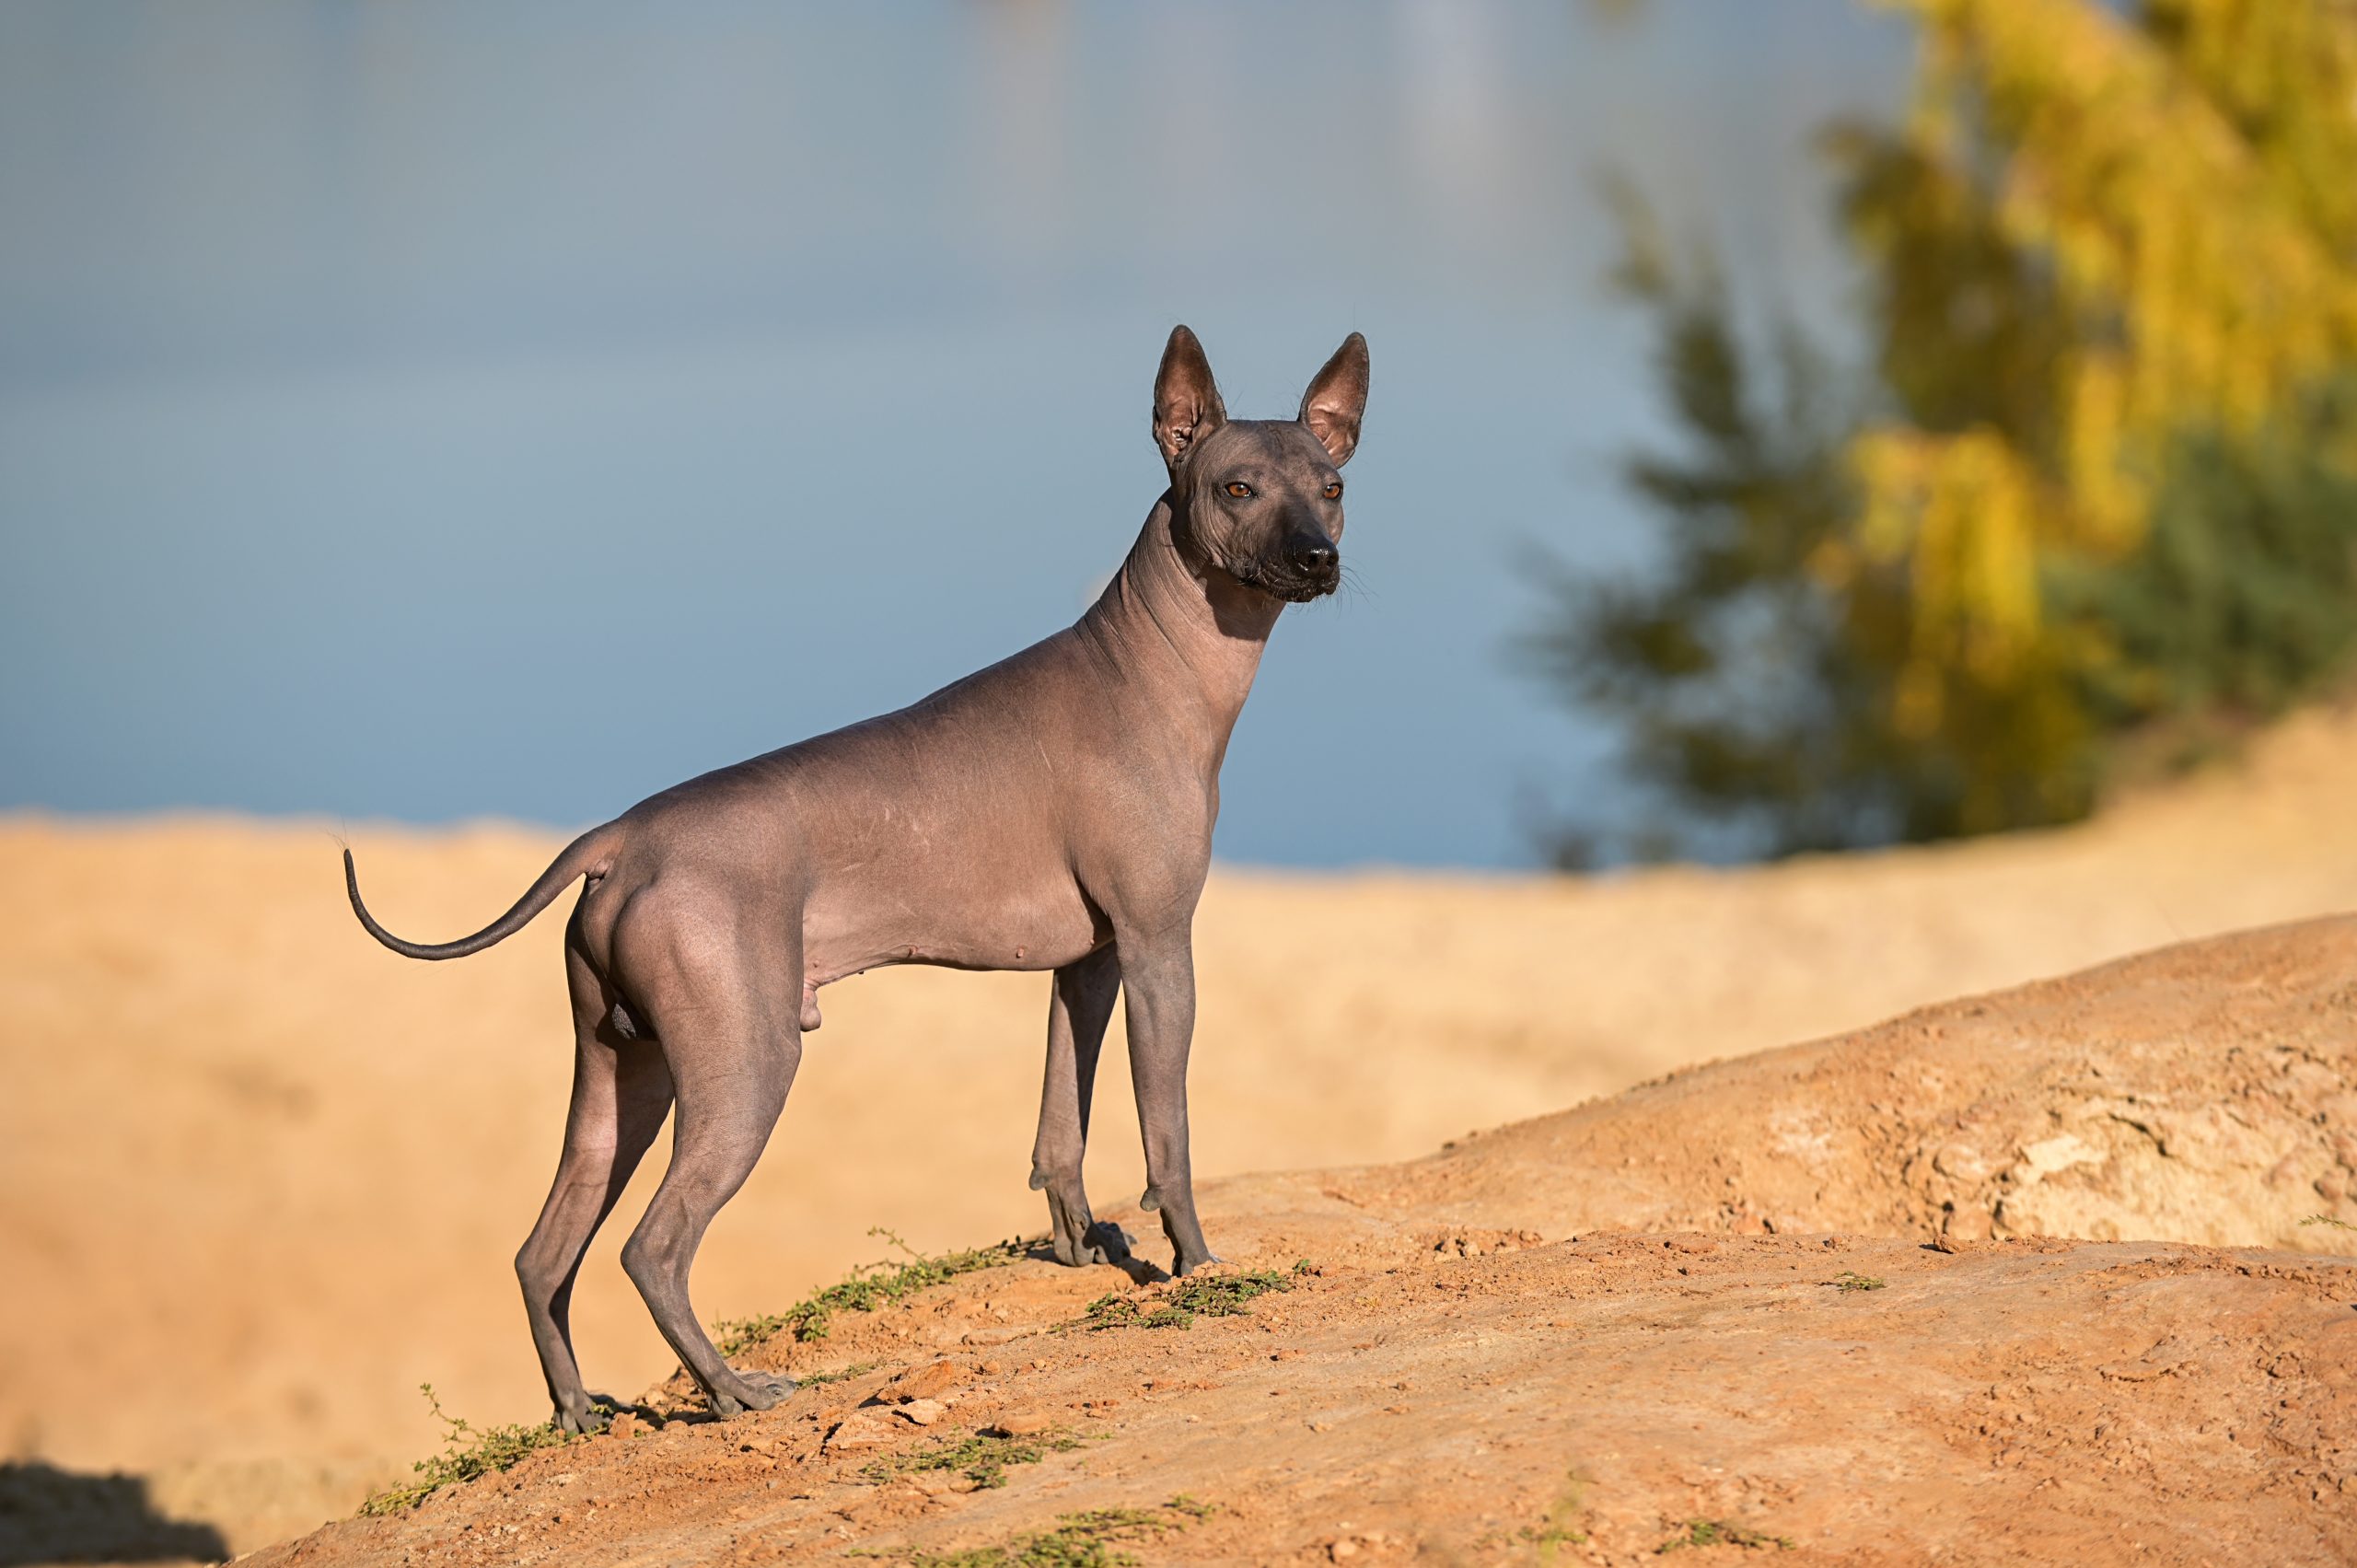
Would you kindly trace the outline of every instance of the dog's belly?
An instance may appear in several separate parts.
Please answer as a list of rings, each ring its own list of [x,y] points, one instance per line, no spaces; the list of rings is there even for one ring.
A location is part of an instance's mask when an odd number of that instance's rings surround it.
[[[983,891],[935,885],[901,896],[890,889],[815,889],[805,907],[803,931],[806,979],[815,988],[870,969],[904,963],[972,970],[1046,970],[1074,962],[1109,940],[1109,930],[1069,877],[1016,889]]]

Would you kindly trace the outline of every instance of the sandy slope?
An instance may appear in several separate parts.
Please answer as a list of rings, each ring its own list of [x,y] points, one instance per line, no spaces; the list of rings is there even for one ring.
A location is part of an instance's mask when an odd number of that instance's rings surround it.
[[[2357,1157],[2357,919],[2336,919],[2175,949],[2027,990],[1946,1006],[1852,1037],[1702,1069],[1405,1165],[1237,1179],[1208,1188],[1206,1221],[1241,1265],[1315,1267],[1240,1317],[1097,1332],[1074,1323],[1095,1294],[1135,1291],[1110,1267],[1074,1272],[1038,1260],[969,1275],[802,1346],[772,1342],[751,1359],[794,1369],[881,1364],[844,1382],[805,1388],[776,1411],[714,1423],[678,1379],[619,1433],[543,1456],[388,1519],[343,1523],[263,1559],[360,1563],[838,1561],[848,1545],[886,1559],[1016,1542],[1076,1511],[1196,1499],[1202,1516],[1153,1542],[1155,1562],[1645,1562],[1702,1518],[1785,1541],[1797,1563],[2345,1562],[2357,1555],[2357,1258],[2140,1241],[1919,1238],[1996,1191],[1994,1228],[2063,1213],[2142,1237],[2179,1225],[2305,1241],[2345,1237],[2235,1199],[2347,1179]],[[2092,1141],[2084,1084],[2142,1138],[2060,1163],[2038,1143],[1989,1182],[1919,1172],[1892,1144],[2011,1148],[1993,1130],[2040,1106]],[[1002,1423],[1071,1432],[1083,1440],[987,1490],[890,1466]]]
[[[318,827],[204,819],[100,824],[0,819],[0,1001],[11,1021],[0,1110],[0,1251],[13,1265],[0,1305],[0,1449],[81,1471],[143,1471],[169,1512],[220,1520],[242,1547],[337,1513],[433,1439],[417,1382],[479,1421],[530,1418],[542,1401],[507,1267],[552,1166],[567,1072],[553,917],[493,953],[457,965],[408,965],[365,942],[342,907],[331,840]],[[1724,874],[1675,870],[1616,879],[1218,874],[1199,922],[1202,1001],[1194,1078],[1198,1168],[1208,1174],[1404,1158],[1461,1133],[1608,1092],[1676,1066],[1859,1026],[1904,1008],[2217,930],[2357,906],[2357,720],[2306,718],[2267,740],[2248,771],[2132,803],[2088,829],[2001,842]],[[1038,1226],[1025,1176],[1044,1003],[1040,979],[905,971],[875,974],[833,989],[778,1139],[707,1245],[696,1288],[708,1318],[763,1310],[875,1252],[879,1224],[929,1249]],[[552,853],[553,835],[491,827],[442,835],[372,829],[352,834],[374,903],[396,929],[433,936],[472,928],[507,902]],[[612,1260],[620,1226],[592,1252],[575,1314],[586,1361],[601,1387],[641,1387],[669,1363]],[[1967,1202],[1994,1216],[2023,1132],[2000,1108],[1979,1167],[1933,1158],[1896,1203]],[[1102,1202],[1135,1193],[1139,1174],[1124,1077],[1103,1083],[1094,1185]],[[2054,1132],[2107,1151],[2124,1123],[2099,1117]],[[2030,1228],[2096,1222],[2014,1205]],[[1778,1193],[1791,1219],[1807,1218],[1805,1194]]]

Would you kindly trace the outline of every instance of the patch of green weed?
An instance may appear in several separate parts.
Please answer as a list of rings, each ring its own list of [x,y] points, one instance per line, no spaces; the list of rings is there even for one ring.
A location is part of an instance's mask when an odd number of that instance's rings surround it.
[[[794,1374],[798,1386],[810,1387],[853,1379],[874,1370],[884,1364],[878,1362],[867,1362],[849,1365],[836,1369]]]
[[[1258,1271],[1235,1274],[1202,1275],[1178,1280],[1155,1294],[1143,1296],[1118,1294],[1106,1295],[1090,1304],[1080,1319],[1065,1327],[1084,1327],[1093,1331],[1126,1328],[1190,1328],[1198,1318],[1244,1315],[1248,1301],[1265,1294],[1288,1292],[1294,1288],[1291,1277],[1271,1271]],[[1300,1264],[1295,1264],[1295,1274],[1306,1272]]]
[[[1792,1550],[1795,1544],[1791,1539],[1751,1529],[1725,1520],[1697,1518],[1689,1521],[1678,1534],[1674,1535],[1655,1549],[1657,1555],[1683,1549],[1727,1545],[1747,1550]]]
[[[1864,1275],[1852,1271],[1843,1271],[1831,1281],[1824,1282],[1827,1285],[1846,1292],[1871,1291],[1886,1288],[1887,1282],[1879,1277]]]
[[[506,1425],[478,1431],[464,1420],[444,1413],[429,1383],[419,1385],[435,1417],[446,1425],[444,1452],[413,1463],[418,1481],[374,1494],[365,1501],[358,1511],[366,1517],[390,1515],[415,1504],[443,1486],[465,1482],[491,1473],[505,1471],[531,1452],[578,1440],[552,1423],[536,1426]]]
[[[2317,1214],[2304,1218],[2298,1223],[2303,1226],[2321,1225],[2345,1230],[2357,1230],[2357,1225],[2331,1215]]]
[[[1584,1509],[1586,1481],[1576,1469],[1567,1475],[1565,1487],[1550,1508],[1541,1525],[1523,1527],[1518,1533],[1520,1539],[1536,1547],[1538,1562],[1544,1566],[1556,1562],[1562,1546],[1586,1542],[1588,1535],[1574,1523]]]
[[[1184,1529],[1217,1511],[1182,1494],[1157,1507],[1097,1509],[1060,1516],[1055,1528],[1022,1537],[1007,1544],[946,1554],[915,1553],[907,1560],[917,1568],[1131,1568],[1141,1560],[1118,1549],[1120,1544],[1144,1541]]]
[[[864,1478],[879,1485],[902,1474],[955,1469],[984,1490],[1004,1487],[1008,1466],[1039,1462],[1050,1452],[1068,1452],[1083,1446],[1083,1439],[1067,1432],[1056,1431],[1034,1435],[995,1435],[977,1434],[960,1441],[873,1461],[861,1471]]]
[[[834,1312],[848,1310],[870,1312],[916,1292],[967,1273],[1010,1263],[1026,1256],[1031,1243],[1015,1238],[988,1247],[930,1257],[913,1251],[898,1235],[877,1226],[866,1234],[883,1237],[906,1257],[904,1260],[886,1260],[855,1267],[843,1280],[817,1291],[778,1314],[723,1321],[713,1326],[718,1350],[730,1358],[785,1333],[803,1342],[826,1339]]]

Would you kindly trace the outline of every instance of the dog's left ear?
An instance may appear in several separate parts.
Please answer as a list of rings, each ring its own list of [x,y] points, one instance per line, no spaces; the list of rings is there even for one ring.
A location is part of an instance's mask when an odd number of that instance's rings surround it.
[[[1317,375],[1306,391],[1298,418],[1326,448],[1337,468],[1349,460],[1356,446],[1369,383],[1369,357],[1365,340],[1353,331]]]

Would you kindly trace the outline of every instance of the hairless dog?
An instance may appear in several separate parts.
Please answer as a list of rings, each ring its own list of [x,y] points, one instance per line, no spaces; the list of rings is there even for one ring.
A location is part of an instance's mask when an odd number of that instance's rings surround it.
[[[1120,1257],[1120,1231],[1094,1224],[1081,1178],[1094,1074],[1117,993],[1122,994],[1148,1180],[1142,1206],[1159,1213],[1181,1275],[1211,1261],[1191,1192],[1186,1074],[1195,1013],[1190,924],[1207,873],[1224,751],[1283,607],[1332,593],[1340,579],[1343,465],[1355,447],[1369,377],[1365,342],[1353,333],[1310,383],[1295,421],[1228,421],[1201,343],[1183,325],[1171,333],[1155,379],[1152,426],[1170,479],[1118,574],[1076,624],[908,708],[719,770],[658,794],[573,842],[505,916],[477,935],[436,947],[395,938],[364,907],[348,850],[346,883],[359,922],[394,952],[433,960],[474,954],[518,930],[577,878],[586,878],[563,942],[577,1055],[563,1150],[551,1191],[516,1264],[558,1425],[581,1432],[598,1422],[570,1345],[569,1298],[582,1256],[676,1100],[674,1156],[621,1259],[664,1335],[721,1416],[773,1406],[794,1383],[731,1368],[701,1327],[689,1299],[690,1267],[710,1221],[749,1175],[782,1112],[824,984],[885,964],[1053,971],[1045,1079],[1030,1185],[1047,1191],[1056,1258],[1074,1265]]]

